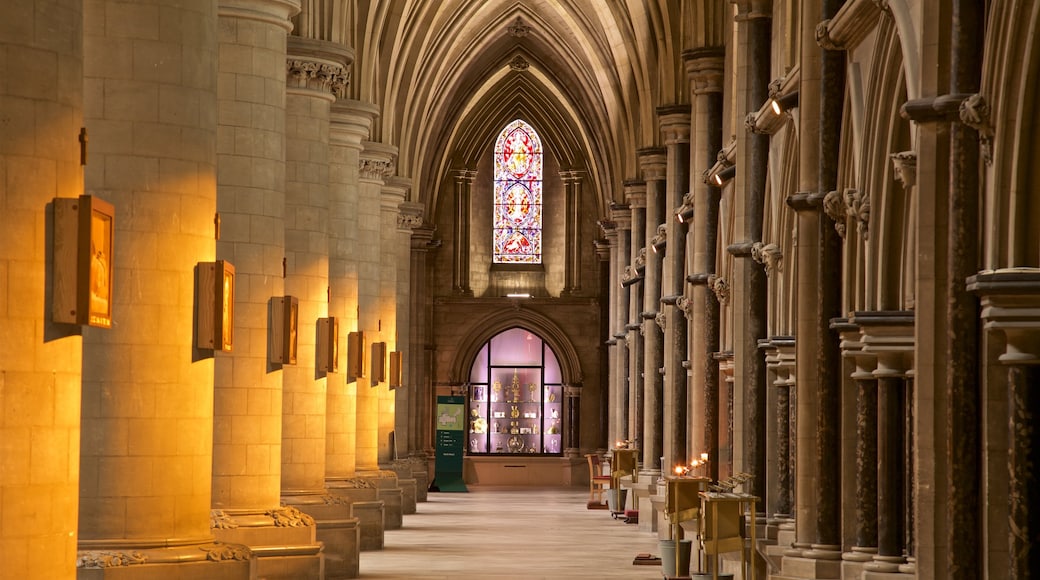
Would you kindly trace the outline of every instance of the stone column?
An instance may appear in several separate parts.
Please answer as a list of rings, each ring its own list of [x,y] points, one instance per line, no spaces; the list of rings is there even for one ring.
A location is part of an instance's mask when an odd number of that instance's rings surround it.
[[[423,215],[425,205],[415,202],[404,202],[399,207],[397,222],[399,237],[397,244],[398,264],[397,305],[398,350],[403,352],[402,385],[396,392],[396,416],[395,439],[397,446],[397,458],[409,457],[422,448],[416,442],[422,429],[417,414],[420,403],[416,398],[421,371],[413,374],[412,359],[421,358],[422,349],[417,352],[413,333],[417,331],[413,320],[422,308],[414,308],[412,302],[418,289],[412,278],[414,271],[412,261],[414,257],[413,239],[417,229],[428,230]],[[425,275],[418,273],[420,282],[425,283]],[[423,299],[423,291],[418,291],[418,297]],[[424,299],[420,304],[426,304]]]
[[[734,243],[726,250],[735,257],[731,283],[734,305],[734,361],[740,406],[734,410],[741,415],[735,425],[743,433],[739,440],[733,442],[735,452],[743,455],[735,463],[753,476],[748,489],[751,494],[765,498],[766,454],[765,438],[767,390],[764,355],[758,348],[759,342],[767,337],[767,308],[768,286],[764,268],[752,258],[752,245],[762,242],[769,152],[769,136],[749,130],[736,134],[738,162],[734,182],[734,210],[742,227],[733,234]],[[737,32],[740,42],[736,51],[737,67],[737,101],[741,114],[757,112],[768,98],[768,87],[770,80],[771,12],[763,8],[771,2],[738,2]],[[763,500],[756,506],[764,516],[766,506]]]
[[[318,318],[328,317],[330,296],[330,196],[329,176],[331,107],[336,98],[344,96],[354,52],[339,44],[291,35],[288,42],[286,111],[285,294],[298,298],[297,341],[297,363],[283,369],[282,496],[284,503],[298,508],[315,518],[318,528],[318,539],[324,542],[326,578],[355,578],[359,570],[359,530],[348,501],[326,493],[327,448],[328,374],[318,370],[316,334]]]
[[[777,485],[776,502],[772,510],[775,518],[789,521],[793,514],[794,500],[795,448],[795,398],[793,394],[795,371],[795,340],[791,337],[775,337],[771,340],[777,351],[776,375],[777,401],[777,430],[776,434],[777,472]]]
[[[89,3],[84,14],[85,120],[95,136],[83,187],[115,206],[112,328],[105,330],[86,327],[83,334],[82,440],[65,440],[72,450],[80,446],[79,569],[92,577],[140,578],[193,573],[206,576],[248,577],[250,553],[246,547],[214,544],[210,526],[212,475],[214,352],[195,347],[195,275],[198,264],[215,259],[218,28],[216,0],[190,0],[170,6],[147,1]],[[33,392],[56,392],[64,387],[68,373],[61,373]],[[75,167],[53,163],[52,174],[75,185]],[[132,27],[110,26],[113,19],[129,13],[137,15]],[[40,104],[28,108],[27,118],[61,110]],[[62,485],[54,486],[58,503],[45,510],[74,509],[75,502],[60,503]],[[45,527],[51,525],[48,518],[30,517]],[[37,74],[30,87],[46,87]],[[77,68],[74,49],[67,65]],[[49,407],[65,415],[69,407]],[[5,504],[4,521],[22,512],[7,513]],[[70,129],[60,143],[74,139]],[[131,566],[147,561],[148,568]]]
[[[690,183],[690,154],[691,106],[687,104],[657,108],[667,153],[666,178],[666,192],[664,204],[664,222],[666,226],[666,254],[663,265],[659,310],[663,310],[665,321],[662,362],[665,371],[663,379],[663,439],[662,454],[665,459],[661,469],[668,471],[677,464],[688,465],[690,458],[687,453],[686,427],[687,423],[687,372],[683,364],[688,352],[687,337],[687,319],[676,305],[677,299],[684,294],[686,250],[684,224],[675,218],[675,213],[680,207]]]
[[[565,256],[565,283],[563,291],[563,295],[572,295],[579,294],[581,290],[581,269],[582,241],[581,237],[582,195],[582,183],[584,172],[573,170],[561,171],[561,177],[564,184],[566,201],[565,230],[566,247]]]
[[[406,362],[410,370],[411,383],[410,396],[411,423],[408,453],[424,462],[433,452],[433,403],[431,363],[427,348],[430,326],[427,307],[428,295],[427,259],[429,252],[439,246],[440,240],[434,241],[435,226],[423,220],[421,225],[413,227],[411,241],[410,303],[412,307],[409,356]]]
[[[665,148],[652,147],[638,150],[640,167],[646,186],[645,233],[645,267],[643,279],[643,296],[641,313],[643,341],[642,394],[643,411],[641,433],[642,471],[651,475],[654,480],[661,469],[660,460],[663,449],[663,378],[660,371],[663,366],[663,319],[658,321],[662,285],[663,247],[665,240],[664,231],[658,228],[663,225],[666,211],[666,183],[667,153]]]
[[[598,405],[598,411],[594,413],[586,412],[593,416],[594,429],[591,439],[582,441],[582,450],[590,450],[605,451],[612,443],[610,431],[612,408],[611,404],[615,383],[614,378],[617,372],[615,351],[618,341],[610,336],[614,325],[614,301],[616,293],[614,289],[614,266],[612,260],[616,243],[616,223],[601,221],[599,223],[605,234],[610,231],[609,239],[596,239],[594,243],[598,266],[598,279],[597,290],[600,297],[600,336],[605,337],[605,347],[600,350],[598,365],[607,372],[600,371],[599,397],[591,403]]]
[[[469,274],[470,264],[469,254],[470,196],[472,183],[476,176],[476,171],[465,169],[453,171],[455,180],[454,201],[454,217],[453,242],[454,246],[453,261],[453,293],[462,296],[472,296]]]
[[[75,579],[77,506],[80,482],[81,416],[82,339],[80,327],[55,322],[52,313],[55,252],[52,198],[77,198],[84,190],[82,163],[104,163],[106,157],[82,156],[78,136],[84,124],[84,12],[82,0],[46,1],[31,0],[8,5],[8,22],[0,39],[0,53],[5,54],[4,82],[0,87],[0,110],[5,115],[0,160],[6,178],[0,184],[0,336],[0,442],[0,511],[3,515],[1,551],[5,575],[15,578]],[[126,433],[127,421],[107,420],[114,427],[111,437],[98,428],[97,436],[116,439],[119,432]],[[89,329],[85,333],[108,334],[109,330]],[[112,202],[108,192],[97,192],[105,201]],[[110,457],[115,462],[126,462],[129,457]],[[117,320],[124,320],[125,313],[113,312]],[[42,24],[48,29],[44,35],[37,31]]]
[[[858,320],[855,316],[840,328],[842,355],[853,362],[855,367],[850,377],[855,385],[856,418],[855,423],[855,517],[854,528],[855,544],[842,555],[844,572],[850,574],[862,573],[861,563],[870,562],[877,553],[878,495],[878,380],[874,373],[876,366],[876,355],[863,352],[864,346]]]
[[[644,377],[644,340],[641,313],[643,309],[643,296],[645,292],[645,266],[647,249],[645,245],[646,213],[646,184],[642,181],[630,181],[625,184],[626,197],[631,213],[630,259],[626,283],[630,284],[626,330],[629,357],[628,364],[628,382],[627,389],[628,399],[627,438],[638,443],[640,450],[644,446],[643,415],[644,395],[643,391]]]
[[[257,560],[257,574],[267,577],[317,574],[323,565],[313,519],[290,507],[281,508],[282,404],[283,365],[269,362],[268,350],[269,304],[273,298],[284,296],[283,259],[285,255],[285,67],[287,35],[292,26],[289,18],[299,11],[299,3],[267,2],[221,1],[219,8],[220,57],[218,91],[219,108],[217,152],[219,165],[217,206],[220,222],[217,257],[236,264],[234,350],[215,358],[212,526],[216,539],[266,547]],[[281,525],[288,520],[296,525]]]
[[[719,218],[720,190],[709,183],[705,172],[715,163],[722,146],[722,77],[724,65],[724,49],[716,47],[684,51],[683,58],[692,96],[691,177],[689,187],[693,202],[693,221],[687,233],[687,252],[690,271],[686,277],[691,306],[688,359],[690,368],[688,445],[692,458],[699,458],[701,453],[709,453],[709,460],[718,456],[718,419],[719,365],[714,356],[720,349],[720,312],[718,298],[707,282],[716,272]],[[713,466],[717,474],[717,461],[709,463],[709,474]],[[713,408],[708,401],[717,401]]]
[[[1040,528],[1035,515],[1040,508],[1040,432],[1037,428],[1037,410],[1040,406],[1040,326],[1040,268],[1011,268],[979,273],[968,278],[967,290],[981,297],[981,316],[988,336],[1003,334],[1003,349],[992,363],[1001,363],[1007,367],[1008,449],[1008,544],[1009,550],[1007,576],[1011,578],[1032,578],[1040,574],[1040,553],[1036,550],[1040,542]],[[1001,344],[995,337],[988,341],[992,344]]]
[[[379,111],[374,105],[344,98],[334,103],[331,109],[329,177],[330,204],[329,279],[329,315],[339,320],[339,335],[340,371],[328,374],[326,437],[326,486],[337,487],[342,480],[352,478],[356,469],[356,419],[357,381],[347,372],[347,335],[357,327],[359,263],[356,258],[359,246],[366,242],[358,237],[359,161],[363,141],[369,134],[371,123]]]
[[[360,156],[358,219],[358,238],[366,242],[358,245],[356,258],[359,262],[358,301],[359,315],[358,328],[365,335],[362,355],[365,369],[357,384],[357,471],[379,472],[380,446],[386,444],[380,440],[380,390],[386,390],[385,382],[380,385],[373,384],[371,362],[372,343],[382,341],[381,271],[383,255],[381,230],[383,225],[382,218],[381,197],[385,179],[394,173],[396,149],[379,143],[365,141]]]
[[[946,540],[948,544],[950,579],[957,580],[973,577],[981,567],[985,540],[981,531],[984,526],[977,503],[984,487],[980,479],[981,413],[977,391],[979,382],[978,299],[966,291],[964,281],[979,271],[981,266],[978,248],[981,234],[979,230],[979,163],[980,157],[978,124],[963,123],[957,116],[958,109],[971,114],[987,107],[972,105],[968,96],[980,90],[985,19],[983,8],[976,2],[959,0],[952,3],[950,42],[950,93],[936,100],[937,108],[951,113],[953,118],[949,126],[949,180],[946,278],[939,283],[945,285],[947,337],[945,348],[948,371],[946,376],[947,426],[946,435],[950,460],[947,478],[950,505],[946,522]]]
[[[565,385],[564,390],[564,413],[567,425],[563,440],[563,451],[565,456],[575,458],[580,457],[581,441],[580,432],[581,397],[582,387],[578,385]]]
[[[389,361],[390,353],[399,349],[398,340],[407,341],[407,327],[402,333],[398,327],[398,300],[400,292],[399,273],[400,268],[409,266],[401,253],[408,248],[404,240],[399,223],[401,208],[407,197],[411,184],[411,180],[389,175],[381,192],[381,226],[380,317],[377,323],[382,341],[386,343],[384,366],[384,379],[378,388],[380,394],[379,463],[382,469],[388,469],[397,452],[396,431],[396,391],[390,388],[389,377]]]
[[[614,424],[613,433],[607,444],[613,445],[617,442],[628,438],[629,394],[630,371],[629,366],[630,357],[627,328],[631,293],[628,277],[635,270],[631,261],[631,210],[627,204],[614,204],[611,208],[611,217],[618,227],[617,247],[614,251],[617,257],[617,276],[613,281],[617,286],[614,306],[615,320],[612,337],[617,341],[616,358],[617,356],[614,394],[615,396],[612,403]]]

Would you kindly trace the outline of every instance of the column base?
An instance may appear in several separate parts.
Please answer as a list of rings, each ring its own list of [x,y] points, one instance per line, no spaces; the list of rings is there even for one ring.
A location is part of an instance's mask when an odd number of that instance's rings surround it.
[[[352,507],[348,499],[328,493],[286,495],[282,497],[283,503],[296,508],[313,518],[317,527],[316,538],[324,544],[325,564],[325,579],[330,580],[357,578],[360,574],[360,533],[359,520],[352,515]]]
[[[898,574],[900,566],[906,564],[906,559],[902,556],[887,556],[875,554],[870,562],[864,565],[864,569],[870,572],[893,573]]]
[[[384,547],[385,515],[385,509],[383,501],[377,499],[377,490],[366,480],[356,479],[331,479],[326,481],[331,494],[345,498],[350,501],[352,509],[352,515],[359,519],[359,550],[364,551],[380,550]]]
[[[788,578],[813,579],[837,579],[841,577],[841,571],[842,563],[840,559],[835,560],[790,556],[784,555],[781,561],[781,571],[779,575],[773,577]]]
[[[398,484],[397,475],[394,471],[381,469],[369,471],[360,471],[356,472],[357,477],[369,482],[377,489],[377,498],[384,502],[385,517],[384,526],[386,530],[393,530],[400,529],[403,525],[403,502],[402,491]]]
[[[279,507],[267,511],[245,510],[212,510],[211,515],[211,531],[218,541],[230,544],[242,544],[251,548],[256,560],[256,577],[272,580],[293,580],[299,578],[317,578],[323,572],[324,562],[323,545],[316,540],[317,529],[313,519],[295,508]]]
[[[255,556],[247,546],[220,542],[197,543],[171,547],[138,547],[129,542],[112,545],[99,542],[81,542],[80,549],[77,553],[77,580],[150,580],[169,577],[188,578],[205,578],[215,580],[250,580]]]

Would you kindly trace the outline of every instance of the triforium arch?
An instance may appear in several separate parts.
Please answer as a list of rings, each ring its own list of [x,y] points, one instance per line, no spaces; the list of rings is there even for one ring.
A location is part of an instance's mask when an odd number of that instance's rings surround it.
[[[520,309],[490,315],[473,325],[474,331],[463,339],[452,363],[449,375],[461,384],[469,375],[471,367],[481,348],[493,337],[504,331],[514,328],[521,328],[537,335],[546,342],[557,356],[561,369],[563,384],[570,386],[581,386],[582,374],[578,356],[570,340],[558,325],[546,317],[531,310]]]

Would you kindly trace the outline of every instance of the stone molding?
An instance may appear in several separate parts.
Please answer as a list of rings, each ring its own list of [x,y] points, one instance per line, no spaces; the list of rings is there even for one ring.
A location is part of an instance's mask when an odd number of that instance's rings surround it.
[[[148,560],[147,556],[138,551],[128,552],[103,550],[99,551],[91,551],[79,552],[77,555],[76,568],[102,568],[119,567],[145,564]]]
[[[218,16],[225,18],[236,18],[242,20],[252,20],[276,26],[288,33],[294,28],[290,19],[300,12],[299,0],[220,0],[218,6]]]
[[[522,72],[527,71],[530,65],[528,61],[521,55],[517,53],[509,62],[509,66],[512,71],[518,72]]]
[[[276,527],[302,527],[315,525],[313,517],[292,506],[282,506],[266,511],[265,514],[272,519]]]

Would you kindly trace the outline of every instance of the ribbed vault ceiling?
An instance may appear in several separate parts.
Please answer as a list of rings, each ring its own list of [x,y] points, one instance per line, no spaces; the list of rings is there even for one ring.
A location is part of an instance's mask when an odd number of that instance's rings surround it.
[[[532,123],[563,168],[588,171],[586,184],[599,194],[600,215],[611,201],[619,201],[622,181],[638,176],[635,150],[661,142],[653,112],[657,105],[688,101],[681,86],[674,86],[681,66],[681,2],[668,0],[359,0],[356,15],[354,97],[377,105],[381,110],[372,139],[399,147],[398,174],[413,181],[411,199],[435,208],[438,186],[451,169],[475,168],[478,156],[489,149],[503,125],[518,117]]]

